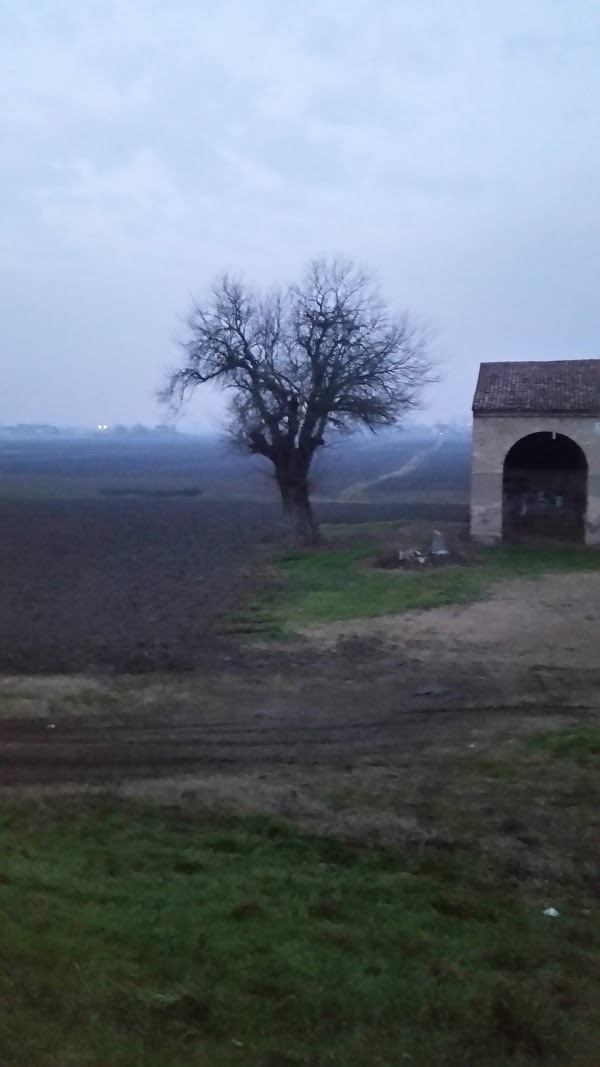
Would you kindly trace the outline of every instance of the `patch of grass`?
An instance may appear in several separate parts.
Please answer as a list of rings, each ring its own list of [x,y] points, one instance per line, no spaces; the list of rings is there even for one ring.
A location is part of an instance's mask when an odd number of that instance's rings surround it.
[[[79,798],[46,803],[4,802],[0,827],[0,955],[0,1061],[5,1065],[147,1067],[281,1067],[292,1064],[332,1067],[394,1066],[402,1062],[449,1065],[593,1064],[600,1032],[595,977],[600,937],[589,922],[584,937],[575,937],[574,920],[549,921],[510,885],[494,880],[467,853],[423,849],[408,853],[351,847],[338,840],[305,835],[287,824],[262,817],[203,822],[199,816]]]
[[[326,543],[351,539],[356,540],[357,536],[363,535],[363,540],[368,541],[376,535],[384,536],[395,531],[398,527],[398,519],[393,520],[383,520],[374,522],[370,521],[362,523],[358,522],[348,522],[326,523],[321,524],[321,531]]]
[[[571,760],[582,766],[596,768],[600,771],[600,727],[581,725],[564,729],[539,732],[528,738],[526,742],[526,749],[531,752],[546,754],[560,759]]]
[[[500,545],[481,549],[481,557],[487,567],[491,569],[496,577],[535,577],[547,573],[600,570],[600,552],[596,549],[577,545],[567,546],[550,546]]]
[[[277,636],[299,628],[325,622],[365,618],[471,602],[487,595],[494,584],[506,578],[534,578],[549,572],[600,569],[600,552],[578,547],[534,548],[519,546],[505,546],[483,549],[474,565],[455,565],[406,571],[380,571],[368,565],[381,553],[381,546],[366,538],[349,546],[290,552],[280,555],[277,560],[282,579],[280,589],[269,593],[255,603],[244,619],[244,633]]]
[[[276,609],[276,595],[272,593],[265,593],[259,600],[238,609],[226,620],[223,630],[227,635],[238,637],[242,640],[246,638],[259,639],[285,639],[287,635]]]

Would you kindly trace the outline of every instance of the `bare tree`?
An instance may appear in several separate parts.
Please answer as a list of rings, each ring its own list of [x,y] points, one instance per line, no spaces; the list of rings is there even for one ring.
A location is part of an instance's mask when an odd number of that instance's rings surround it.
[[[319,531],[309,498],[309,473],[315,452],[324,445],[327,435],[350,432],[362,426],[372,431],[397,424],[418,404],[423,386],[434,379],[428,333],[406,315],[395,317],[386,310],[371,279],[350,263],[319,259],[309,266],[301,283],[265,295],[226,276],[214,287],[207,303],[194,306],[188,322],[188,337],[182,344],[185,360],[170,376],[159,398],[178,406],[199,385],[215,381],[229,391],[230,434],[241,448],[271,460],[292,545],[309,545],[319,542]]]

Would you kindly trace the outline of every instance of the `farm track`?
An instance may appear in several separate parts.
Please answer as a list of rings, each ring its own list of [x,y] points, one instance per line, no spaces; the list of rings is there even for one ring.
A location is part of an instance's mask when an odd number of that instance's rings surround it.
[[[436,746],[459,743],[473,734],[516,731],[527,718],[563,719],[571,713],[565,704],[539,699],[533,703],[491,704],[483,708],[460,699],[399,698],[388,682],[378,687],[356,685],[351,708],[332,686],[323,686],[322,704],[315,704],[315,694],[288,694],[276,711],[265,703],[265,694],[248,693],[246,707],[240,716],[210,718],[201,708],[157,707],[148,712],[79,714],[76,709],[65,716],[29,718],[15,717],[0,720],[0,784],[5,785],[79,782],[102,783],[127,778],[177,775],[225,765],[254,766],[273,764],[343,764],[415,754],[435,741]],[[594,713],[594,706],[580,703],[572,711],[578,719]],[[374,705],[372,716],[366,710]]]
[[[424,460],[440,449],[443,439],[439,437],[432,446],[417,452],[399,468],[365,481],[358,482],[341,491],[338,495],[338,499],[343,502],[358,502],[370,499],[364,495],[377,486],[381,485],[391,479],[399,479],[417,470]]]
[[[115,783],[126,780],[210,773],[210,768],[266,769],[270,775],[277,766],[343,766],[426,755],[433,745],[465,752],[481,738],[512,738],[527,722],[566,722],[591,716],[598,707],[597,656],[590,657],[580,640],[560,658],[553,651],[565,625],[571,632],[596,633],[588,617],[598,597],[590,577],[553,579],[530,605],[531,596],[450,611],[434,635],[428,630],[435,616],[427,614],[426,633],[409,635],[406,620],[395,634],[379,619],[353,634],[321,635],[295,643],[245,647],[227,634],[227,615],[268,583],[268,552],[262,542],[274,532],[278,515],[277,506],[241,501],[64,500],[0,501],[0,738],[0,786]],[[339,505],[325,509],[323,517],[349,521],[362,505]],[[539,604],[544,618],[560,618],[561,633],[552,645],[552,634],[539,632]],[[485,646],[473,641],[471,630],[488,636]]]

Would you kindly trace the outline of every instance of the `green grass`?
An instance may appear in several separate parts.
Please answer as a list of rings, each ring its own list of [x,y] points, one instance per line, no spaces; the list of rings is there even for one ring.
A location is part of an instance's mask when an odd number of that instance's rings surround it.
[[[583,766],[597,769],[600,775],[600,727],[584,725],[556,731],[550,731],[538,733],[529,738],[527,742],[527,749],[532,752],[544,753],[557,758],[572,760]]]
[[[0,996],[0,1063],[5,1067],[284,1067],[298,1063],[315,1067],[396,1067],[400,1064],[500,1067],[537,1064],[594,1063],[600,1028],[596,986],[600,931],[571,913],[551,921],[512,884],[497,877],[468,851],[433,848],[401,852],[351,847],[338,840],[304,835],[289,825],[261,817],[205,822],[201,816],[79,798],[45,803],[4,801],[0,833]]]
[[[366,539],[349,547],[329,547],[317,550],[297,551],[280,555],[276,561],[281,575],[280,587],[261,598],[234,619],[232,629],[238,633],[271,637],[282,636],[299,628],[321,623],[396,614],[415,609],[428,609],[447,605],[468,603],[486,596],[497,582],[507,578],[534,578],[550,572],[600,569],[600,551],[578,547],[537,548],[506,546],[481,550],[479,560],[473,565],[456,565],[403,572],[379,570],[368,565],[381,553],[381,546]]]

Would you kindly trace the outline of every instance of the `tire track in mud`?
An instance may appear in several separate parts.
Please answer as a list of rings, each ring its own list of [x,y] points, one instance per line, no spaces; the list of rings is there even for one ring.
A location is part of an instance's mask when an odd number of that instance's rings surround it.
[[[56,725],[45,719],[9,719],[0,721],[0,785],[111,781],[116,778],[166,775],[225,764],[245,766],[256,764],[330,764],[419,751],[433,742],[457,741],[469,734],[475,722],[478,729],[502,717],[508,726],[517,717],[563,715],[570,710],[562,703],[520,706],[516,704],[466,708],[442,701],[437,705],[425,704],[399,708],[394,714],[371,719],[317,721],[295,716],[293,721],[284,716],[256,713],[253,722],[240,720],[204,722],[190,718],[181,722],[181,714],[133,716],[127,720],[98,716],[62,718]],[[586,714],[586,707],[578,705],[577,715]]]

